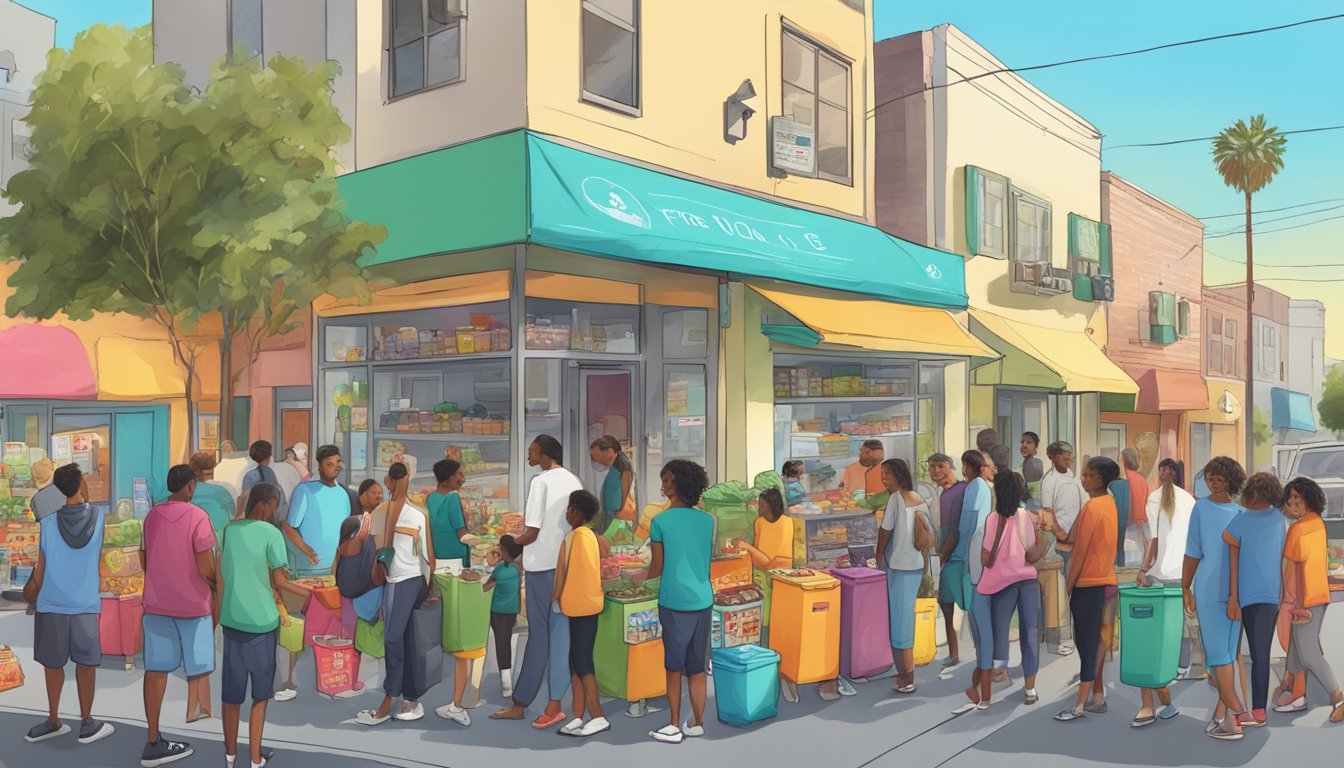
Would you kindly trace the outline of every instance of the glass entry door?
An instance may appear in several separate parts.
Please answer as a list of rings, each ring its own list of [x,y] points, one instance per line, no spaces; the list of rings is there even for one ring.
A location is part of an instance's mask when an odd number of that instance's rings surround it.
[[[629,452],[636,429],[635,386],[637,370],[634,364],[611,366],[596,366],[581,364],[577,369],[576,396],[570,400],[576,406],[572,413],[571,432],[565,450],[572,457],[571,461],[585,487],[596,492],[605,476],[606,468],[597,466],[588,458],[588,445],[604,435],[611,435],[621,442],[623,449]]]

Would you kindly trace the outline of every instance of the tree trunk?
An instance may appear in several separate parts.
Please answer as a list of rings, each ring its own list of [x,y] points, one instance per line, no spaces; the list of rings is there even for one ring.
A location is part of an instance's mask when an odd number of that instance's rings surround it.
[[[187,416],[187,439],[182,463],[187,463],[195,449],[197,432],[194,396],[195,370],[195,360],[188,362],[184,359],[183,363],[186,373],[184,377],[185,385],[185,397]]]
[[[1255,453],[1256,447],[1254,410],[1255,406],[1254,387],[1256,366],[1255,355],[1254,302],[1254,275],[1252,217],[1252,193],[1246,190],[1245,198],[1246,274],[1246,300],[1245,359],[1246,368],[1245,375],[1246,382],[1244,422],[1245,426],[1246,466],[1249,475],[1255,471]]]
[[[234,325],[235,317],[233,312],[225,312],[222,317],[222,335],[220,343],[220,373],[219,436],[220,446],[226,440],[230,441],[234,438],[232,434],[234,402],[234,375],[232,361],[232,345],[234,337]]]

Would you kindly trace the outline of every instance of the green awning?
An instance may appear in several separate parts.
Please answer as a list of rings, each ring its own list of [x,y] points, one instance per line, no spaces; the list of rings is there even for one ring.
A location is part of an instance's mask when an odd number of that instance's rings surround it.
[[[339,182],[351,218],[387,226],[389,236],[363,265],[374,266],[425,256],[478,249],[525,241],[527,229],[526,194],[527,185],[525,132],[517,131],[431,152],[341,176]]]

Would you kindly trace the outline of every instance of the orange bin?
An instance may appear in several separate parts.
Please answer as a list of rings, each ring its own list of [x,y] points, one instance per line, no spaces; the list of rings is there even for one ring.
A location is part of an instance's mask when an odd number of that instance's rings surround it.
[[[769,647],[780,655],[780,675],[797,685],[836,679],[839,675],[839,657],[841,626],[841,604],[840,581],[822,572],[805,570],[772,570],[771,620],[769,635]]]

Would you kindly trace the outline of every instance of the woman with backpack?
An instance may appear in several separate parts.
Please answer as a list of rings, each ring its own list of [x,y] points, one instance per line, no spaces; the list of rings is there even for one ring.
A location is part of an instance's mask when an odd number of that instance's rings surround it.
[[[1030,705],[1038,702],[1035,682],[1039,667],[1039,636],[1040,588],[1035,563],[1043,556],[1045,548],[1027,511],[1021,507],[1025,482],[1015,473],[996,474],[994,483],[995,512],[987,519],[980,556],[983,570],[976,588],[978,593],[990,597],[994,658],[1007,660],[1009,651],[1009,631],[1013,612],[1017,611],[1026,703]]]
[[[928,566],[928,552],[936,543],[928,517],[928,506],[924,499],[913,491],[913,481],[907,464],[902,459],[888,459],[881,464],[881,480],[889,496],[878,533],[877,549],[882,567],[886,572],[892,657],[896,671],[893,690],[903,695],[915,694],[914,669],[915,606],[919,588]]]

